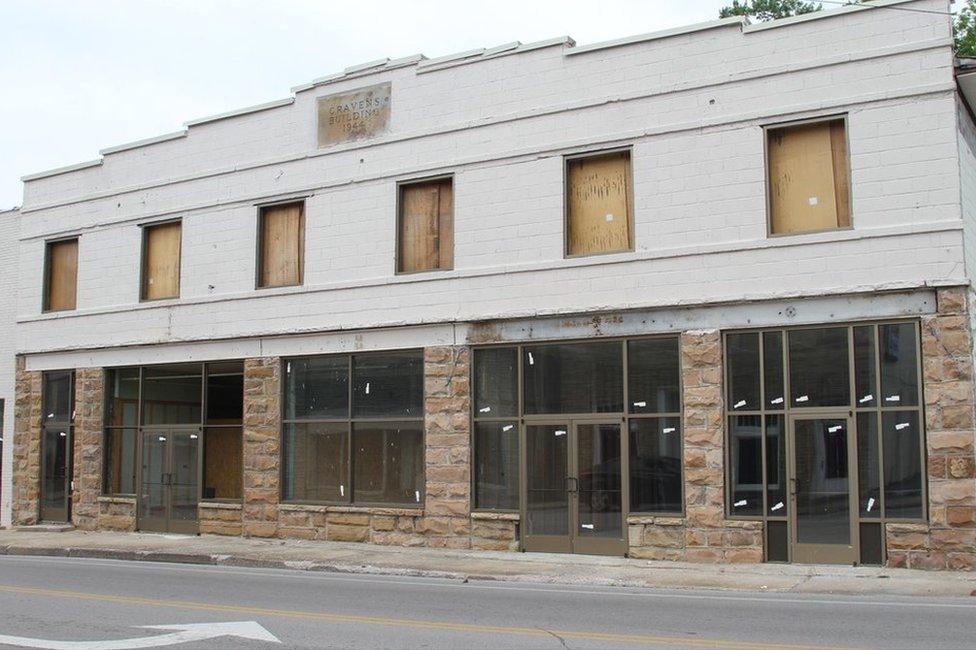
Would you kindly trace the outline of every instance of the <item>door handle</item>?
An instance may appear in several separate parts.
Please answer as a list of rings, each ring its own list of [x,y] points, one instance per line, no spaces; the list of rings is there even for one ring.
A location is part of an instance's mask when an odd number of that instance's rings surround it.
[[[566,485],[566,490],[571,493],[577,493],[579,490],[579,485],[577,477],[565,477]],[[571,487],[570,485],[569,481],[572,481]]]

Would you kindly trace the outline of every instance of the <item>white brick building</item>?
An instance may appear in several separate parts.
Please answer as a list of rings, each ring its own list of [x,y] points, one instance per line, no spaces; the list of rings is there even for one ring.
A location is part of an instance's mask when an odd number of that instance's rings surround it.
[[[660,558],[869,562],[967,568],[975,565],[970,285],[976,266],[974,127],[954,60],[947,16],[892,7],[946,11],[946,0],[881,0],[864,5],[750,26],[736,18],[582,47],[565,38],[428,59],[420,56],[369,63],[294,88],[287,99],[190,122],[181,132],[103,150],[95,161],[25,177],[16,260],[16,328],[8,337],[19,357],[17,440],[5,450],[5,478],[15,475],[13,520],[24,525],[45,519],[42,439],[61,434],[73,443],[72,505],[49,510],[82,526],[353,539],[375,542],[605,552]],[[596,195],[574,194],[577,157],[609,151],[624,157],[625,243],[587,256],[574,249],[575,202],[603,214]],[[410,182],[432,178],[448,185],[450,226],[438,221],[435,270],[408,274]],[[800,133],[828,134],[830,146],[817,160],[832,171],[832,227],[779,227],[775,212],[804,192],[813,152],[796,143]],[[206,378],[243,374],[242,412],[218,425],[238,428],[237,467],[219,469],[210,445]],[[268,205],[301,204],[296,282],[265,282]],[[179,221],[175,297],[147,301],[147,227]],[[358,110],[350,94],[365,89],[389,112],[348,137],[322,140],[323,96]],[[148,458],[148,440],[181,434],[193,429],[195,480],[181,483],[174,468]],[[216,364],[187,372],[204,397],[189,405],[173,396],[148,398],[153,375],[185,362]],[[72,303],[51,310],[54,244],[76,240]],[[382,373],[409,367],[366,352],[419,350],[423,391]],[[41,398],[63,379],[74,398],[68,419],[41,422]],[[586,386],[586,344],[616,341],[625,360],[600,356]],[[350,371],[325,380],[309,356],[344,360]],[[826,197],[810,188],[790,220],[821,209]],[[845,341],[837,349],[810,353],[802,333]],[[587,221],[586,234],[620,225],[620,210],[606,208],[606,223]],[[422,449],[396,442],[417,416]],[[243,487],[222,498],[217,472],[229,471]],[[325,393],[349,385],[349,399],[333,414]],[[383,406],[368,406],[371,381],[389,390]],[[809,381],[809,394],[770,396],[778,382],[791,389]],[[905,456],[900,431],[914,431],[917,454]],[[650,385],[659,397],[657,407],[635,397]],[[132,436],[113,448],[106,427]],[[675,350],[641,354],[643,340]],[[163,404],[182,404],[186,413],[162,415]],[[129,490],[110,489],[120,473],[128,476]],[[828,394],[844,372],[845,396]],[[489,403],[513,394],[510,412]],[[509,350],[513,385],[503,384]],[[563,465],[532,464],[533,453]],[[905,394],[880,395],[897,381]],[[176,485],[194,495],[177,504]],[[139,389],[126,397],[123,375]],[[244,360],[242,372],[218,365]]]

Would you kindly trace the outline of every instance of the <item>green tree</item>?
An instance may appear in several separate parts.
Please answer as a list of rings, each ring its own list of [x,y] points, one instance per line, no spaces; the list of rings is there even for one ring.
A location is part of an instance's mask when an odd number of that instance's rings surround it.
[[[965,5],[959,11],[953,25],[954,38],[956,55],[962,57],[976,57],[976,0],[967,0]]]
[[[748,16],[759,21],[767,21],[821,10],[821,4],[817,2],[809,2],[801,0],[733,0],[732,4],[721,9],[719,18],[724,18],[735,16]]]
[[[721,9],[719,17],[724,18],[732,16],[747,16],[761,22],[818,11],[822,8],[821,2],[810,2],[802,0],[733,0],[732,4]],[[955,50],[957,57],[976,57],[976,0],[965,0],[965,4],[958,12],[952,24]],[[849,4],[856,4],[860,0],[850,0]]]

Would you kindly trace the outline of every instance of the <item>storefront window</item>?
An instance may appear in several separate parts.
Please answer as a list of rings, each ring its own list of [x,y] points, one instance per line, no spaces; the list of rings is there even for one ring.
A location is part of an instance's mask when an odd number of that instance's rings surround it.
[[[809,448],[823,484],[838,484],[848,476],[849,467],[857,467],[857,485],[850,485],[851,498],[856,498],[859,516],[864,521],[924,519],[924,457],[920,391],[917,322],[902,322],[851,326],[726,334],[728,439],[728,514],[776,521],[790,515],[788,436],[795,421],[820,421],[840,430],[849,412],[855,449],[849,452],[845,436],[827,436]],[[761,407],[750,408],[761,377],[764,397]],[[790,399],[781,400],[782,380],[788,368]],[[799,481],[793,488],[801,492],[818,488]],[[785,359],[782,353],[784,336],[788,352]],[[765,487],[765,505],[758,503]],[[759,471],[765,462],[765,476]]]
[[[235,500],[242,498],[243,368],[242,361],[167,365],[111,369],[106,372],[105,382],[106,396],[103,453],[103,493],[109,495],[128,495],[137,493],[139,435],[141,430],[191,429],[186,440],[199,440],[202,433],[202,484],[199,497],[204,500],[212,499]],[[186,498],[188,502],[197,502],[196,494]],[[143,476],[143,482],[154,480],[149,476]],[[195,466],[187,469],[196,476]]]
[[[423,378],[423,351],[399,351],[386,353],[309,357],[287,360],[285,364],[282,445],[282,499],[286,501],[416,505],[422,503],[424,476]]]
[[[567,485],[579,486],[580,495],[586,494],[591,519],[581,523],[586,535],[617,535],[620,521],[615,528],[608,523],[619,518],[622,489],[630,492],[630,512],[681,514],[683,505],[680,346],[677,335],[620,340],[480,348],[473,352],[473,501],[475,509],[512,510],[519,509],[519,438],[521,428],[540,434],[528,440],[528,445],[545,442],[535,465],[524,468],[530,479],[529,499],[557,499],[557,516],[563,518]],[[541,463],[564,463],[567,452],[577,454],[578,476],[546,477]],[[629,456],[622,458],[623,436],[628,436]],[[579,449],[569,450],[566,442],[572,434]],[[545,488],[531,489],[532,481],[547,483]],[[605,414],[606,421],[593,422],[595,414]],[[586,448],[586,443],[599,440],[595,449]],[[549,445],[561,450],[555,459]]]

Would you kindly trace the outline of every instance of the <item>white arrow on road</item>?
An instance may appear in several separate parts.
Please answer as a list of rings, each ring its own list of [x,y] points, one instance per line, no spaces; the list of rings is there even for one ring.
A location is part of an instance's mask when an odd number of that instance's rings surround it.
[[[66,641],[50,640],[4,635],[0,635],[0,645],[8,645],[29,648],[39,648],[49,650],[125,650],[165,646],[226,636],[230,636],[272,643],[281,643],[276,637],[255,621],[170,625],[140,626],[145,629],[164,630],[174,630],[168,634],[119,640],[79,641]]]

